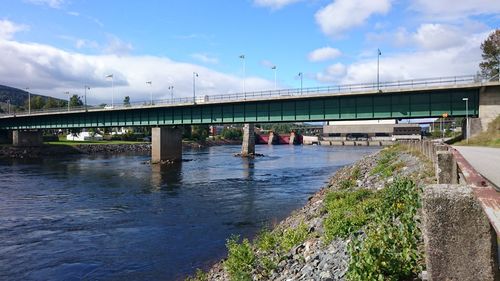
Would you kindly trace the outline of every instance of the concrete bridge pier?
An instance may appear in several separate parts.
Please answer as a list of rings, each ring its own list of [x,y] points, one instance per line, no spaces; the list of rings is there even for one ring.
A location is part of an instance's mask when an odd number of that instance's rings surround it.
[[[247,156],[251,156],[255,154],[255,141],[254,124],[248,123],[244,124],[243,131],[243,136],[242,145],[241,156],[245,157]]]
[[[279,135],[276,133],[272,131],[269,132],[268,145],[278,144],[279,142]]]
[[[151,163],[156,164],[161,163],[166,161],[170,161],[177,162],[182,160],[182,129],[178,127],[153,127],[152,130],[152,156]]]
[[[43,138],[42,131],[38,130],[14,130],[12,136],[12,143],[14,146],[27,147],[39,146],[43,145]]]

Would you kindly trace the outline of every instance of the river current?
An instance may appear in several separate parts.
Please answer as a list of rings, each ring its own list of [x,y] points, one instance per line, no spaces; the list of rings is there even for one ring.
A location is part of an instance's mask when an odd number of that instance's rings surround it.
[[[251,238],[263,227],[273,225],[307,202],[308,197],[320,189],[334,171],[359,159],[363,156],[375,152],[377,148],[363,147],[295,146],[263,146],[257,146],[257,152],[266,155],[255,159],[243,159],[232,155],[240,151],[240,146],[219,146],[201,149],[184,150],[182,164],[164,167],[146,165],[149,155],[79,156],[31,161],[0,161],[0,280],[178,280],[194,272],[196,268],[205,268],[226,255],[225,240],[233,234]]]

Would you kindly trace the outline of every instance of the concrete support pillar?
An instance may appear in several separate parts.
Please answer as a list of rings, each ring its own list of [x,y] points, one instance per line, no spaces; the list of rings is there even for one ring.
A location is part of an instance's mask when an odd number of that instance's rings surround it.
[[[269,132],[268,145],[272,145],[277,143],[279,141],[278,138],[279,138],[278,134],[272,131]]]
[[[297,137],[295,132],[292,131],[290,134],[289,143],[290,145],[294,145],[296,141],[296,137]]]
[[[174,161],[174,162],[182,160],[182,129],[177,127],[156,127],[152,129],[152,156],[151,163],[160,163],[164,161]]]
[[[241,156],[250,156],[255,154],[255,139],[254,128],[254,124],[244,124],[243,131],[243,136],[242,147]]]
[[[457,164],[455,159],[453,156],[452,152],[448,151],[438,151],[436,157],[436,175],[438,184],[454,184],[458,183],[458,179]]]
[[[423,198],[423,230],[425,246],[428,280],[480,280],[489,281],[499,280],[496,234],[474,195],[470,187],[463,185],[430,185],[425,188]]]
[[[39,146],[43,145],[43,138],[42,131],[36,130],[23,131],[21,130],[15,130],[12,137],[14,146],[23,146],[27,147],[34,146]]]

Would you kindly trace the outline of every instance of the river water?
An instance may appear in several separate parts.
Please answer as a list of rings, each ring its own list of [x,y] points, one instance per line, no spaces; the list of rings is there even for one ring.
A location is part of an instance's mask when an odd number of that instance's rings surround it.
[[[368,147],[281,146],[258,146],[256,150],[266,156],[252,160],[235,157],[241,146],[219,146],[196,150],[185,150],[183,156],[185,161],[177,165],[160,168],[141,163],[149,159],[147,155],[82,156],[32,161],[0,161],[0,280],[176,280],[192,273],[197,268],[205,268],[225,255],[225,241],[232,233],[250,237],[263,227],[272,225],[306,203],[309,196],[321,188],[335,170],[377,150]]]

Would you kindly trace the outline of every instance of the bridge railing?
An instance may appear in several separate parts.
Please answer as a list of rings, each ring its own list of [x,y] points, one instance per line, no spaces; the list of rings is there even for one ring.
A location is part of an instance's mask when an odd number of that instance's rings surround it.
[[[393,91],[417,89],[430,87],[451,86],[456,86],[468,84],[483,84],[492,81],[498,81],[497,77],[486,77],[479,75],[465,75],[459,76],[431,78],[405,80],[375,83],[346,84],[342,85],[314,87],[256,91],[230,94],[210,95],[197,96],[195,100],[193,97],[178,98],[131,103],[126,105],[120,104],[121,105],[88,106],[70,107],[36,110],[31,110],[30,114],[27,110],[0,114],[0,117],[12,116],[15,115],[19,116],[24,115],[47,114],[71,112],[78,112],[102,110],[113,110],[118,109],[156,107],[217,103],[239,101],[250,101],[272,99],[280,99],[301,96],[309,96],[335,94],[344,94],[366,92],[383,92],[388,90]]]

